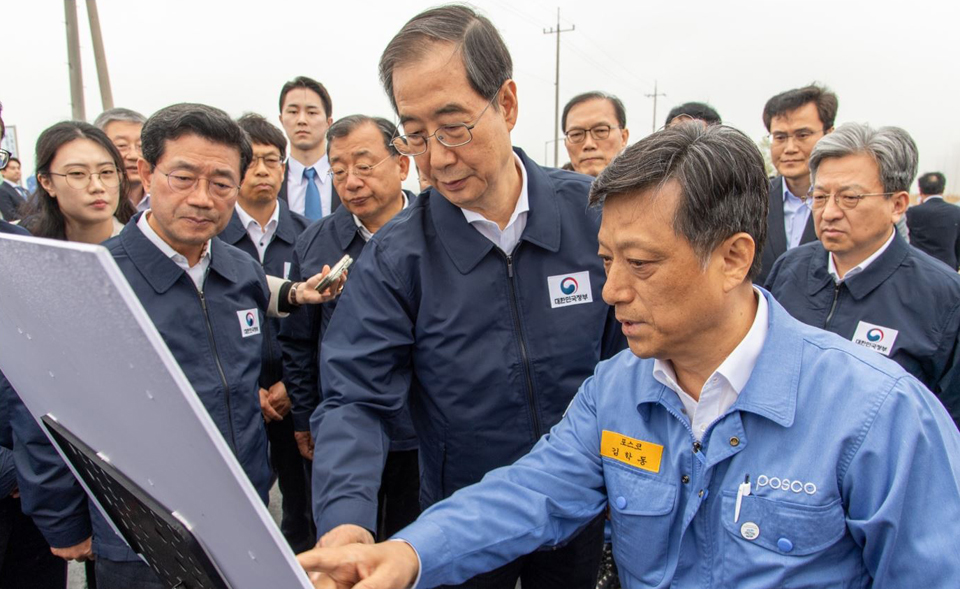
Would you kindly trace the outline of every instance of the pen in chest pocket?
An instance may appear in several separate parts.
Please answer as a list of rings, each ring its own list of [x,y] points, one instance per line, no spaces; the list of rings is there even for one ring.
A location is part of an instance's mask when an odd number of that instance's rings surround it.
[[[737,523],[739,519],[743,497],[751,495],[751,487],[749,474],[745,475],[744,483],[740,484],[738,490],[735,508],[735,517],[734,522]]]

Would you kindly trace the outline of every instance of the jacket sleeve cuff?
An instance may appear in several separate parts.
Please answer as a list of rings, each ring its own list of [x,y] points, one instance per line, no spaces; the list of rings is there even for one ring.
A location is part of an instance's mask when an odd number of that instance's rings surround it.
[[[444,565],[448,560],[447,548],[449,544],[442,528],[430,521],[418,520],[402,530],[390,539],[403,541],[409,544],[417,555],[419,567],[417,579],[413,587],[418,589],[445,584],[448,580],[442,576]]]
[[[377,505],[366,501],[350,498],[342,498],[327,504],[317,523],[317,540],[335,527],[345,524],[351,524],[360,526],[376,535]]]
[[[295,406],[290,413],[293,417],[294,429],[297,432],[311,432],[310,423],[310,419],[313,411],[298,411]]]
[[[84,510],[83,512],[58,521],[56,528],[48,528],[35,520],[37,527],[52,548],[68,548],[76,545],[91,537],[92,529],[88,511]]]

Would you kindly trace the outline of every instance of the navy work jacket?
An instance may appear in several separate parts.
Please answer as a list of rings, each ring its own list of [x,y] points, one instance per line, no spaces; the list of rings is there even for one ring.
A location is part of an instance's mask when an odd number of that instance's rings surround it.
[[[619,324],[600,296],[605,276],[598,252],[599,212],[586,207],[591,177],[540,166],[516,149],[528,177],[529,213],[520,242],[509,256],[467,223],[462,211],[432,188],[375,234],[354,267],[322,344],[320,365],[323,400],[310,422],[318,451],[314,460],[314,510],[320,534],[346,522],[374,530],[379,479],[388,446],[383,423],[409,403],[419,442],[421,476],[421,504],[426,507],[481,478],[486,472],[522,457],[559,420],[577,390],[601,359],[611,356],[626,345]]]
[[[188,275],[152,243],[137,227],[137,214],[117,236],[104,242],[212,419],[262,499],[266,504],[271,483],[266,432],[261,414],[258,389],[262,335],[242,336],[238,311],[254,309],[262,326],[269,299],[266,278],[258,263],[246,254],[214,237],[211,242],[211,261],[201,295]],[[95,554],[114,561],[138,560],[138,556],[125,544],[96,509],[88,506],[81,488],[21,402],[12,407],[14,446],[24,512],[31,516],[51,546],[69,547],[89,537],[92,523]]]
[[[295,431],[309,431],[310,417],[320,403],[319,362],[320,343],[337,306],[338,298],[326,303],[301,307],[281,327],[281,344],[284,355],[284,370],[287,377],[288,391],[292,401]],[[339,207],[331,214],[312,225],[297,241],[290,280],[302,280],[322,271],[324,265],[332,266],[345,255],[350,255],[355,261],[359,259],[366,244],[352,215],[345,207]],[[404,408],[400,415],[388,425],[391,451],[411,450],[417,448],[416,437],[408,409]],[[416,201],[416,195],[404,190],[410,207]],[[349,288],[349,277],[343,289]]]
[[[286,202],[278,199],[277,204],[279,208],[278,224],[273,240],[267,245],[261,265],[267,275],[288,279],[293,265],[294,249],[298,236],[312,223],[309,219],[290,210]],[[284,379],[282,356],[278,339],[278,335],[281,328],[281,318],[269,317],[264,323],[262,364],[259,382],[262,388],[267,389]],[[256,261],[260,261],[258,250],[243,225],[238,213],[235,210],[227,226],[218,236],[221,240],[246,252]]]
[[[886,250],[864,270],[837,284],[828,272],[828,253],[819,240],[787,251],[776,263],[767,278],[767,289],[792,315],[807,324],[827,330],[890,357],[937,395],[956,423],[960,423],[960,375],[958,371],[960,324],[960,276],[942,263],[906,243],[897,234]]]

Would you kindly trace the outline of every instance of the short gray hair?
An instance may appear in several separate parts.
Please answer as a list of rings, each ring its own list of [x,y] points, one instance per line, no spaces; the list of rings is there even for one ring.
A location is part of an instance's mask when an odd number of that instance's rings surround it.
[[[342,117],[330,126],[326,135],[326,152],[329,156],[331,140],[343,138],[349,135],[362,125],[369,124],[374,125],[381,134],[386,150],[392,155],[399,155],[392,143],[397,133],[396,126],[390,121],[381,117],[373,117],[359,114]]]
[[[431,42],[449,42],[455,45],[462,58],[470,85],[479,95],[489,101],[493,99],[505,81],[512,78],[512,58],[500,34],[490,21],[468,6],[455,4],[428,9],[409,20],[386,47],[380,59],[379,72],[381,82],[395,111],[397,110],[392,77],[396,68],[422,57],[430,47]]]
[[[122,122],[130,122],[143,125],[146,121],[146,117],[138,112],[125,108],[117,107],[102,112],[94,121],[93,125],[101,130],[105,130],[106,126],[113,122],[121,121]]]
[[[809,163],[811,178],[815,182],[818,168],[823,160],[829,158],[836,158],[863,153],[869,154],[878,165],[884,192],[892,192],[909,191],[918,169],[918,149],[910,135],[902,128],[890,126],[874,129],[865,123],[846,123],[820,139],[812,151]]]
[[[680,186],[681,196],[673,222],[674,233],[688,240],[705,269],[711,254],[723,241],[740,232],[748,233],[755,241],[755,256],[747,278],[753,279],[759,274],[762,264],[762,249],[766,239],[769,198],[769,185],[762,156],[755,143],[741,132],[729,126],[717,125],[705,126],[692,120],[661,130],[628,147],[609,164],[593,183],[590,193],[591,205],[601,205],[610,196],[638,197],[640,192],[659,187],[674,179]]]

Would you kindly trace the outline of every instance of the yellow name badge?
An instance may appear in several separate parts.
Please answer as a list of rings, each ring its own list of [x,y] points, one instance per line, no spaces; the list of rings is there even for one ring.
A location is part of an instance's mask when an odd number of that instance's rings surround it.
[[[663,447],[664,446],[631,438],[615,432],[604,430],[602,434],[601,447],[601,455],[650,472],[658,473],[660,469]]]

